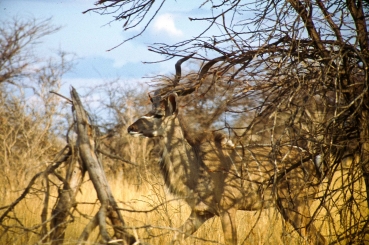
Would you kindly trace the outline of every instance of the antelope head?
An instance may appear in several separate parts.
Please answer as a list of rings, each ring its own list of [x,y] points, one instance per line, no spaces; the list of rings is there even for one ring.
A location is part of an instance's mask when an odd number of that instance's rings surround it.
[[[139,136],[148,137],[164,136],[167,128],[170,122],[176,117],[178,113],[177,104],[177,93],[172,93],[168,95],[163,97],[159,95],[154,96],[151,100],[152,104],[152,110],[140,118],[130,126],[128,128],[128,133],[135,137]]]
[[[206,75],[208,71],[213,65],[219,61],[225,60],[224,56],[213,59],[203,66],[199,74],[198,82],[189,87],[181,87],[179,83],[181,79],[181,64],[193,56],[195,54],[191,54],[177,61],[175,66],[176,74],[172,83],[172,85],[168,93],[168,88],[156,90],[153,97],[150,97],[152,104],[152,110],[128,127],[128,133],[134,136],[153,137],[165,135],[169,125],[172,120],[175,119],[178,113],[177,96],[184,96],[193,92],[200,86],[203,79]]]

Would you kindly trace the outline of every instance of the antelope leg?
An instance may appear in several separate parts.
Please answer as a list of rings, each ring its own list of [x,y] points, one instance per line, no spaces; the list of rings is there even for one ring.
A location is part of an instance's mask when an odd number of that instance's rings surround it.
[[[325,239],[316,228],[312,222],[312,218],[310,214],[309,209],[311,201],[301,199],[297,199],[293,200],[287,199],[281,199],[277,200],[277,205],[280,212],[289,223],[295,228],[297,232],[311,244],[318,245],[323,245],[327,243]]]
[[[237,238],[236,219],[236,211],[238,210],[231,208],[233,209],[226,210],[225,211],[220,213],[220,217],[224,235],[224,240],[225,244],[230,245],[236,245],[237,243]]]
[[[183,240],[195,232],[196,232],[199,227],[207,220],[215,216],[214,215],[214,214],[207,211],[202,211],[192,210],[192,211],[189,217],[185,222],[179,229],[180,231],[176,233],[173,239],[172,244],[177,241],[179,241]]]

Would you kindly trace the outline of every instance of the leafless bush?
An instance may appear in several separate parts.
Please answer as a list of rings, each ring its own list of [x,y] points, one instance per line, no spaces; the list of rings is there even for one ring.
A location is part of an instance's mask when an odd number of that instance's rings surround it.
[[[64,73],[70,69],[71,64],[65,53],[60,53],[53,57],[45,59],[35,56],[34,44],[46,35],[53,33],[58,29],[51,26],[49,21],[23,20],[14,19],[8,22],[3,22],[0,29],[0,111],[1,127],[0,131],[1,145],[0,156],[1,175],[5,177],[1,185],[1,194],[6,197],[11,192],[17,190],[30,180],[30,176],[40,169],[44,168],[61,146],[61,139],[58,135],[59,132],[65,132],[67,126],[63,113],[63,104],[59,98],[49,93],[51,90],[58,91],[62,85],[61,78]]]

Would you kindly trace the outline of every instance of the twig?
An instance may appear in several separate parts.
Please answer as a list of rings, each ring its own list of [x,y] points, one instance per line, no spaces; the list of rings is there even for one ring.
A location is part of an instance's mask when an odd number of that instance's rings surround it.
[[[54,91],[51,91],[49,92],[57,95],[63,98],[69,102],[69,103],[73,104],[73,101],[70,99]]]

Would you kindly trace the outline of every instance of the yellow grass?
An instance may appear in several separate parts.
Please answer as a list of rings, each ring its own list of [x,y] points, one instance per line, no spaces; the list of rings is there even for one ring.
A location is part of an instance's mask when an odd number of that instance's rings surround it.
[[[125,209],[122,213],[130,232],[141,240],[151,244],[169,244],[175,231],[189,216],[190,210],[182,200],[178,200],[166,191],[160,176],[142,183],[139,187],[125,183],[120,183],[111,180],[111,186],[115,197],[121,208]],[[274,209],[262,210],[264,211],[250,212],[238,211],[237,222],[239,244],[306,244],[293,229],[290,225],[285,223],[279,213]],[[40,216],[42,207],[42,196],[39,192],[39,196],[33,195],[21,202],[14,211],[13,220],[6,220],[6,225],[13,225],[11,231],[7,231],[0,239],[0,244],[34,244],[40,240],[39,234],[40,230],[38,226],[41,220]],[[64,244],[75,244],[84,228],[99,207],[95,191],[90,181],[86,181],[76,200],[80,203],[77,207],[78,211],[73,212],[74,218],[68,226]],[[338,197],[341,201],[334,203],[328,200],[328,204],[334,206],[329,215],[323,210],[319,215],[316,224],[318,228],[326,237],[328,241],[335,238],[328,236],[340,230],[340,224],[336,226],[334,231],[331,224],[343,222],[342,206],[345,198],[342,193]],[[185,240],[184,244],[223,244],[223,236],[219,219],[216,217],[206,222],[192,237]],[[1,200],[1,207],[16,199],[20,193],[12,193],[7,200]],[[99,240],[97,228],[89,239],[88,244],[96,244]],[[21,229],[20,222],[24,227],[33,228],[33,231]],[[318,204],[312,206],[313,213]],[[4,233],[4,228],[0,227],[0,231]],[[151,212],[136,212],[145,210]],[[137,211],[131,213],[129,210]]]

